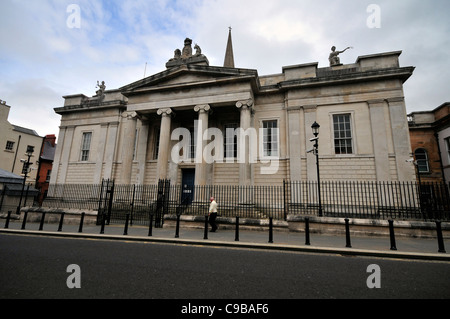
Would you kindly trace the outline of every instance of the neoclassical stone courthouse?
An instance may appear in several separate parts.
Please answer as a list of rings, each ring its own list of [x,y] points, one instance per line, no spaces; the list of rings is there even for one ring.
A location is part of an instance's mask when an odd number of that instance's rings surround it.
[[[319,139],[320,179],[328,180],[415,181],[414,166],[406,160],[412,158],[403,84],[413,73],[415,67],[400,67],[399,62],[400,51],[359,56],[354,64],[341,64],[337,55],[342,52],[332,50],[329,66],[319,68],[316,62],[282,67],[282,73],[260,76],[256,70],[235,68],[230,33],[223,67],[211,66],[198,45],[192,46],[192,40],[186,39],[182,50],[177,49],[166,65],[166,70],[117,89],[106,90],[104,81],[99,83],[96,96],[88,97],[81,94],[64,96],[65,105],[54,109],[61,117],[60,133],[50,184],[75,183],[101,183],[102,179],[113,179],[120,184],[155,184],[160,179],[169,179],[175,184],[218,185],[277,185],[285,180],[304,181],[317,180],[316,157],[311,150],[314,144],[311,126],[316,121],[320,126]]]

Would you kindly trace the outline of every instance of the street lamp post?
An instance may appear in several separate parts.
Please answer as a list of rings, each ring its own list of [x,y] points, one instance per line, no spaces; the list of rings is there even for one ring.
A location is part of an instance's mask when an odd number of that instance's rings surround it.
[[[17,208],[16,214],[19,215],[20,215],[20,211],[22,202],[23,194],[25,186],[26,180],[28,173],[30,165],[30,159],[34,151],[34,146],[28,146],[27,149],[26,153],[27,157],[28,157],[26,162],[24,162],[24,167],[27,168],[23,170],[24,172],[24,176],[21,193],[18,207]]]
[[[314,141],[315,144],[313,145],[314,149],[314,153],[316,157],[317,178],[318,182],[318,191],[319,207],[319,211],[318,213],[321,218],[322,214],[321,194],[320,183],[320,174],[319,163],[318,142],[319,138],[318,138],[320,126],[317,122],[314,122],[311,127],[314,137],[311,141]]]

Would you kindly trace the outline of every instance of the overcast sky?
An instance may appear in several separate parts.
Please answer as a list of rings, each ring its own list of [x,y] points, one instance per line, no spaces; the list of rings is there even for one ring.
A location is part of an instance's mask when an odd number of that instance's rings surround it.
[[[400,66],[413,66],[417,68],[404,87],[407,111],[432,110],[450,99],[450,33],[450,0],[262,0],[172,0],[0,0],[0,98],[11,106],[9,123],[36,130],[41,136],[59,133],[60,116],[54,113],[54,108],[63,106],[64,100],[61,96],[76,94],[95,95],[97,81],[105,81],[108,89],[116,89],[148,76],[165,70],[165,63],[172,57],[175,49],[182,49],[185,37],[189,37],[202,48],[211,65],[223,66],[229,25],[232,29],[235,67],[257,69],[259,76],[280,73],[283,66],[314,62],[319,62],[319,67],[327,67],[330,47],[334,45],[340,50],[348,46],[354,47],[340,56],[343,64],[355,63],[358,56],[384,52],[401,50]],[[73,3],[79,7],[79,17],[74,9]],[[371,3],[380,10],[378,15]]]

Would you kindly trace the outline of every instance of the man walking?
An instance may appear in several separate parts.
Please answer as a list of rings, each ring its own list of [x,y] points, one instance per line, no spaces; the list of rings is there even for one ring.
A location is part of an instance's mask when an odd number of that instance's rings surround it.
[[[217,204],[213,196],[210,199],[209,216],[209,222],[212,228],[211,232],[215,232],[217,229],[218,228],[216,224],[217,210]]]

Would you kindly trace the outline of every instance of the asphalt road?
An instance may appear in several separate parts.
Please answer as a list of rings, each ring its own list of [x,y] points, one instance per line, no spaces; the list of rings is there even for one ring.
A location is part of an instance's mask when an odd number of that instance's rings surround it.
[[[352,257],[328,254],[300,253],[169,244],[161,244],[137,242],[56,238],[41,236],[0,234],[0,298],[5,299],[27,298],[70,299],[86,298],[91,299],[153,298],[160,299],[219,299],[223,300],[248,299],[288,299],[397,298],[450,298],[450,263],[376,258]],[[379,266],[377,281],[381,288],[367,288],[367,278],[376,273],[368,272],[368,266],[374,264]],[[70,283],[79,283],[81,288],[68,288],[68,278]],[[68,265],[78,265],[78,271],[68,270]]]

